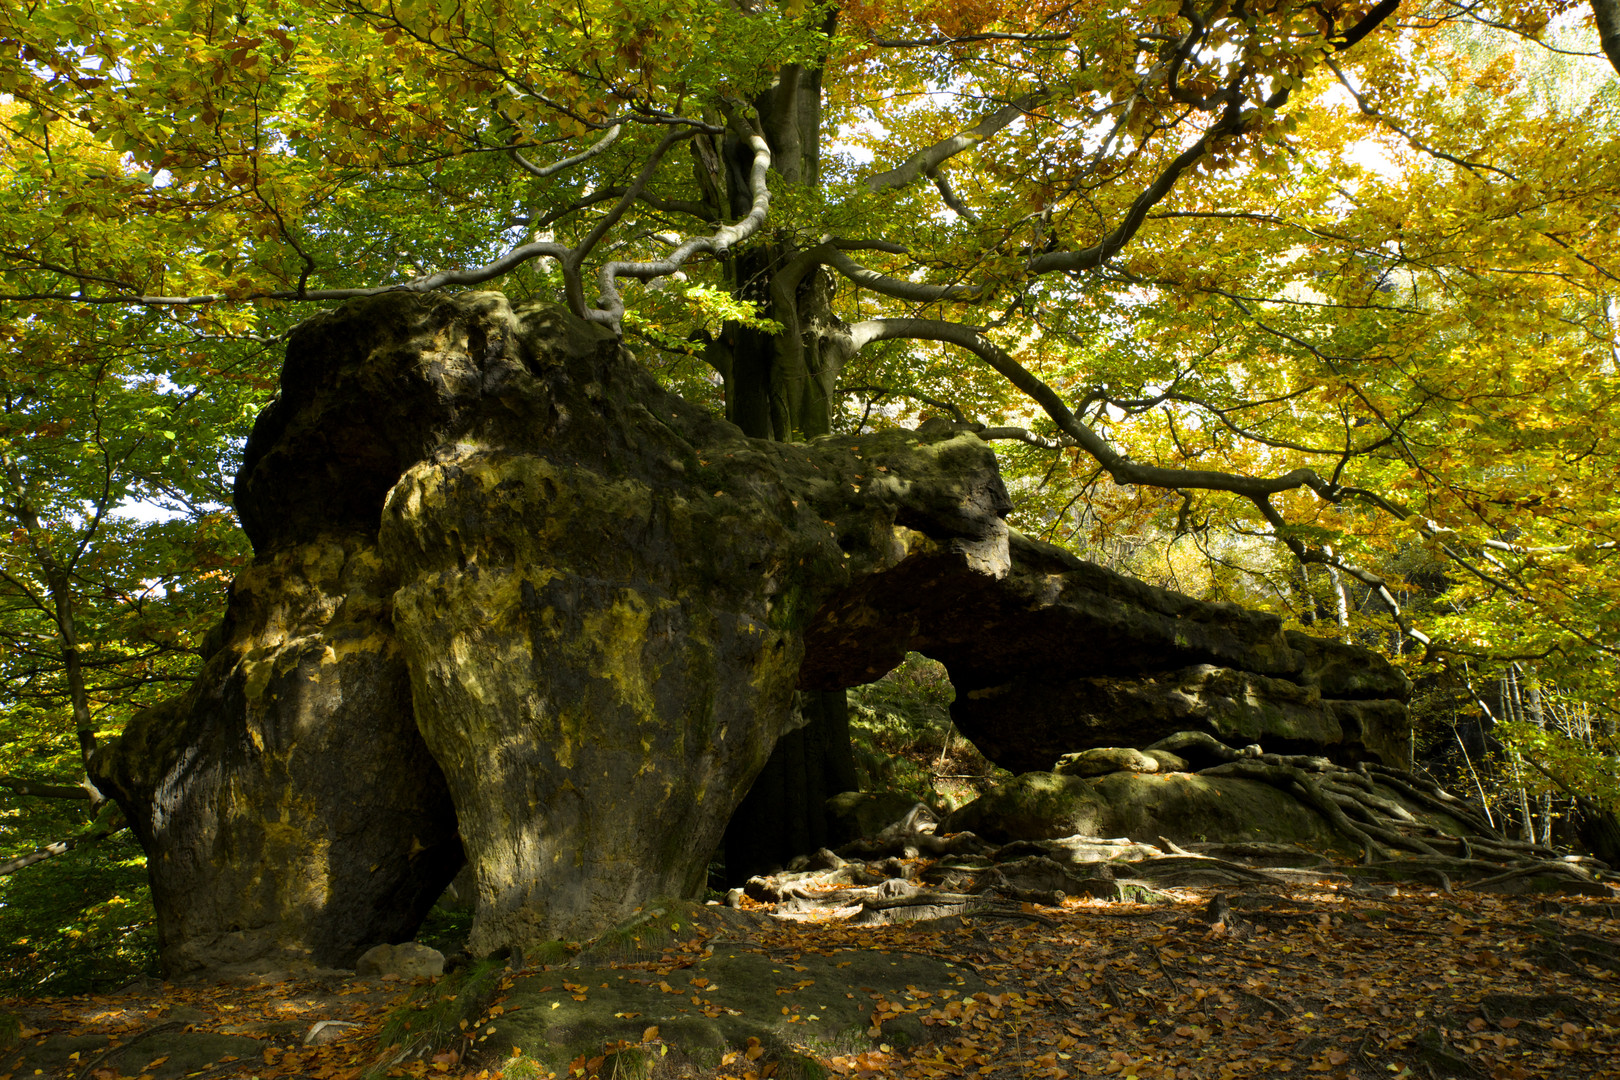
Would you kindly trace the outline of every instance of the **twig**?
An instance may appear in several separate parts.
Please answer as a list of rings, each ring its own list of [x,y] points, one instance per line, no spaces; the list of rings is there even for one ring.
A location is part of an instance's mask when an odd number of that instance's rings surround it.
[[[1182,993],[1169,967],[1165,962],[1161,952],[1158,948],[1154,948],[1154,957],[1160,969],[1165,976],[1175,994],[1179,997]]]
[[[84,1080],[97,1067],[110,1058],[127,1050],[138,1043],[156,1035],[173,1030],[182,1030],[186,1025],[179,1021],[168,1021],[145,1030],[119,1045],[110,1047],[81,1067],[74,1080]]]
[[[1256,994],[1250,991],[1235,988],[1237,994],[1262,1004],[1279,1017],[1287,1017],[1290,1013],[1275,1001],[1262,995]]]

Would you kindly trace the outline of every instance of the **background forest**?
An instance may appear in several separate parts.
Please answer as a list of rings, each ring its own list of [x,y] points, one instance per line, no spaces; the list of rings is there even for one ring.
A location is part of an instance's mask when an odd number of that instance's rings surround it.
[[[1275,2],[732,3],[715,0],[585,0],[563,7],[484,0],[52,1],[0,11],[0,904],[0,990],[38,992],[112,985],[153,962],[141,853],[85,778],[85,761],[137,711],[185,687],[249,547],[232,514],[231,483],[251,420],[271,397],[288,329],[338,299],[392,289],[493,288],[615,327],[660,379],[762,438],[797,439],[947,418],[981,424],[997,443],[1018,529],[1158,585],[1282,613],[1295,626],[1383,649],[1414,678],[1418,762],[1536,838],[1600,846],[1620,804],[1620,407],[1620,78],[1620,25],[1609,3]],[[950,689],[915,663],[856,698],[871,777],[898,775],[880,759],[914,749],[900,781],[939,799],[961,797],[965,766],[939,718]]]

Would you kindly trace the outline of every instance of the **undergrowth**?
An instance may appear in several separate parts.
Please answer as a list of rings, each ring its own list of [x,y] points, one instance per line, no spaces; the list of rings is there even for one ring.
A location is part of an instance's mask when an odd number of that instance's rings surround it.
[[[36,864],[0,880],[0,996],[47,996],[104,992],[123,986],[138,977],[158,975],[155,917],[142,851],[128,831]]]
[[[362,1075],[362,1080],[379,1080],[405,1060],[418,1059],[467,1041],[469,1031],[495,996],[508,966],[503,960],[491,958],[474,962],[448,974],[437,982],[422,987],[386,1019],[379,1033],[378,1042],[385,1050]]]
[[[472,908],[455,908],[440,904],[431,909],[414,936],[414,940],[437,950],[448,958],[464,952],[470,935],[474,912]]]
[[[851,739],[863,790],[900,792],[939,809],[950,810],[967,803],[1007,774],[990,763],[956,729],[949,715],[955,692],[943,665],[913,652],[900,665],[879,681],[849,690]]]

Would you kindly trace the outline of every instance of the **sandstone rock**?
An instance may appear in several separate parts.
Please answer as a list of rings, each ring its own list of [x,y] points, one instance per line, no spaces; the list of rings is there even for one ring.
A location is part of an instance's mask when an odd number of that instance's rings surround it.
[[[1052,770],[1055,774],[1083,777],[1095,777],[1117,772],[1154,773],[1160,771],[1160,762],[1155,756],[1129,747],[1098,747],[1061,756]]]
[[[282,548],[242,572],[233,585],[220,646],[188,693],[135,716],[121,739],[96,757],[97,784],[118,799],[147,853],[163,960],[169,975],[259,962],[277,967],[349,967],[368,938],[410,934],[464,859],[444,778],[414,725],[405,659],[391,629],[392,581],[369,541],[362,537],[324,535],[303,546]]]
[[[498,294],[373,297],[304,322],[291,338],[279,397],[257,422],[237,484],[239,508],[259,558],[237,587],[226,648],[188,697],[138,723],[99,765],[147,845],[171,971],[279,954],[345,964],[385,926],[407,933],[456,868],[462,836],[479,886],[472,950],[589,935],[648,897],[695,891],[726,822],[778,738],[793,728],[804,628],[831,594],[869,573],[988,576],[1006,572],[1006,496],[987,445],[949,428],[927,439],[902,431],[795,446],[760,442],[659,388],[612,337],[546,305],[515,310]]]
[[[1020,775],[948,815],[938,828],[941,833],[971,832],[995,841],[1053,839],[1071,836],[1118,836],[1107,828],[1109,809],[1097,798],[1090,783],[1084,778],[1047,772],[1029,772]]]
[[[369,949],[358,958],[355,967],[356,974],[362,976],[395,975],[405,978],[438,977],[444,973],[445,958],[439,951],[417,942],[407,942],[399,944],[379,944]]]
[[[970,436],[945,435],[933,443],[902,431],[789,445],[759,442],[661,389],[604,333],[591,337],[551,309],[511,310],[498,296],[457,301],[435,359],[449,386],[499,386],[432,455],[404,470],[380,515],[380,549],[399,576],[393,619],[409,666],[416,722],[448,781],[480,892],[469,950],[481,954],[507,942],[586,938],[650,896],[689,895],[702,886],[710,852],[778,737],[793,728],[804,628],[828,596],[855,577],[921,565],[934,575],[989,576],[1006,570],[1005,496],[988,446]],[[356,359],[355,387],[368,386],[367,365],[390,363],[395,353],[383,350]],[[395,347],[420,356],[428,348],[420,335]]]
[[[966,424],[783,444],[758,441],[661,389],[614,338],[550,305],[513,306],[498,294],[399,295],[352,302],[301,324],[291,337],[279,395],[256,423],[237,482],[237,504],[257,557],[235,585],[219,649],[189,693],[143,716],[93,764],[97,780],[120,801],[148,852],[166,965],[174,972],[269,957],[284,965],[352,963],[365,943],[410,933],[466,855],[477,883],[472,952],[592,935],[650,897],[696,891],[723,829],[777,741],[803,723],[796,694],[871,681],[913,649],[944,661],[957,687],[955,722],[992,760],[1015,769],[1046,768],[1062,752],[1151,742],[1165,730],[1191,729],[1353,759],[1403,754],[1405,679],[1370,652],[1282,632],[1277,618],[1155,590],[1008,531],[1009,504],[991,450]],[[1045,827],[1096,833],[1101,806],[1079,778],[1047,778],[1043,797],[1064,805]]]
[[[1050,773],[1025,773],[951,814],[940,826],[941,833],[968,830],[995,840],[1051,840],[1075,836],[1124,838],[1150,844],[1164,838],[1177,843],[1234,842],[1262,839],[1324,847],[1342,847],[1346,841],[1318,813],[1266,783],[1232,778],[1209,778],[1187,773],[1161,774],[1117,772],[1093,779]]]
[[[302,1041],[305,1046],[323,1045],[339,1041],[352,1034],[363,1026],[357,1022],[328,1019],[318,1021],[309,1027]]]
[[[1404,768],[1410,762],[1409,680],[1372,651],[1283,629],[1279,617],[1226,604],[1206,603],[1123,577],[1013,532],[1007,537],[1007,571],[965,576],[946,564],[919,561],[861,576],[825,604],[808,631],[801,684],[817,688],[857,684],[885,672],[911,650],[942,660],[957,691],[951,714],[959,730],[991,761],[1014,772],[1049,769],[1061,753],[1098,747],[1146,745],[1179,730],[1200,729],[1238,746],[1261,740],[1281,751],[1309,751],[1348,761],[1369,759]]]
[[[1051,767],[1053,748],[1147,744],[1180,730],[1201,729],[1234,746],[1258,742],[1283,752],[1316,752],[1347,760],[1367,758],[1404,766],[1410,729],[1402,699],[1324,700],[1317,685],[1202,663],[1189,667],[1134,675],[1083,675],[1058,679],[1015,679],[965,691],[960,684],[952,713],[957,725],[992,761],[1014,771]]]
[[[1149,748],[1142,752],[1157,763],[1161,772],[1185,772],[1190,770],[1191,766],[1187,759],[1169,750]]]

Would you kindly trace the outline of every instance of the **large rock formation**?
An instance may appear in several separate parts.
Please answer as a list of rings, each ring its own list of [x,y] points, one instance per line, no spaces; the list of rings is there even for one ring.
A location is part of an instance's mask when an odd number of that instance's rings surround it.
[[[796,726],[795,690],[848,686],[880,675],[913,648],[944,660],[958,686],[957,722],[993,759],[1016,769],[1049,767],[1061,752],[1192,728],[1352,757],[1404,755],[1404,681],[1371,653],[1283,633],[1277,619],[1150,589],[1009,533],[1002,519],[1009,507],[988,445],[960,426],[783,444],[755,440],[659,388],[614,339],[550,306],[514,307],[488,292],[457,297],[393,295],[352,303],[305,323],[291,336],[280,395],[256,425],[237,484],[238,508],[258,557],[234,588],[222,644],[189,694],[141,716],[95,766],[147,845],[166,962],[174,969],[263,960],[348,964],[368,945],[404,938],[466,853],[478,881],[474,950],[555,937],[583,938],[654,895],[696,890],[727,821],[779,737]]]
[[[951,715],[957,727],[989,760],[1017,773],[1048,769],[1066,752],[1100,746],[1147,745],[1177,731],[1200,729],[1238,746],[1261,741],[1269,749],[1318,752],[1342,760],[1372,759],[1403,768],[1410,762],[1409,683],[1403,674],[1371,651],[1284,630],[1280,617],[1227,604],[1206,603],[1127,578],[1015,533],[1009,536],[1010,573],[967,577],[918,561],[864,577],[827,604],[808,631],[803,686],[853,686],[876,678],[913,650],[944,662],[957,692]]]
[[[265,552],[233,585],[220,643],[189,692],[137,717],[118,744],[97,758],[98,784],[117,797],[148,855],[165,966],[172,974],[272,957],[281,962],[350,965],[367,943],[408,938],[464,859],[444,777],[415,729],[405,661],[389,618],[394,583],[369,540],[340,533]]]

